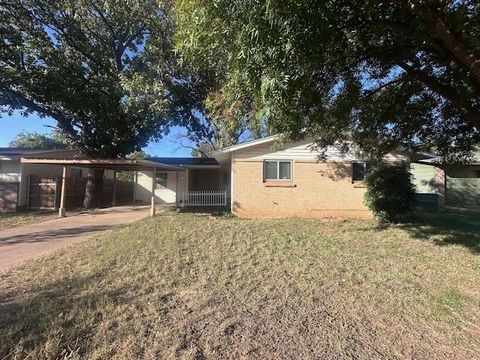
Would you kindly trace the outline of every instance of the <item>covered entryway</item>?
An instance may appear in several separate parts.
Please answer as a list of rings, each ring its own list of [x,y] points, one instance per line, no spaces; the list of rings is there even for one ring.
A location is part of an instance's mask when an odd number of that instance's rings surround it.
[[[182,206],[203,207],[201,206],[208,207],[212,206],[217,207],[223,207],[227,206],[228,200],[229,172],[219,166],[207,168],[205,167],[190,168],[188,171],[188,187],[182,194]]]
[[[62,167],[62,175],[60,179],[50,179],[46,184],[43,178],[34,188],[34,196],[45,199],[43,204],[47,204],[59,209],[59,216],[64,218],[69,196],[75,198],[75,193],[72,194],[72,188],[75,188],[75,180],[68,176],[69,170],[74,169],[101,169],[113,171],[114,175],[110,187],[108,183],[104,184],[104,197],[111,199],[110,206],[116,206],[119,201],[119,183],[116,177],[116,173],[120,171],[130,171],[134,172],[145,171],[151,172],[156,179],[156,172],[176,172],[178,180],[178,173],[186,170],[180,167],[147,160],[111,159],[44,159],[22,158],[21,161],[22,165],[35,164],[41,168],[41,165],[48,166],[56,165]],[[155,188],[155,182],[153,182],[150,191],[150,213],[153,217],[156,211]],[[37,200],[38,205],[43,203],[39,200]],[[107,187],[105,191],[105,184]]]
[[[150,194],[150,188],[155,186],[155,193],[157,201],[162,204],[174,204],[178,206],[219,206],[224,207],[229,203],[230,189],[230,164],[227,162],[221,164],[212,158],[166,158],[155,157],[148,160],[160,163],[181,167],[185,171],[176,173],[158,170],[155,177],[151,172],[140,172],[136,181],[138,198],[146,201]]]

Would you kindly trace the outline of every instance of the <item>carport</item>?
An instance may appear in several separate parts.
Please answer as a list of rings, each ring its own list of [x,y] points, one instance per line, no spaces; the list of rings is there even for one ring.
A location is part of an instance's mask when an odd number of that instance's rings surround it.
[[[155,180],[157,171],[166,172],[180,172],[186,170],[182,167],[146,160],[114,159],[47,159],[21,158],[21,164],[53,165],[62,166],[63,168],[60,199],[59,213],[59,217],[65,217],[65,202],[67,175],[67,170],[69,167],[76,168],[101,169],[114,171],[114,185],[112,191],[112,206],[116,206],[116,171],[145,171],[152,172]],[[151,189],[150,215],[154,216],[156,211],[155,206],[155,191],[156,183],[154,179]],[[177,187],[178,185],[178,175],[177,177]]]

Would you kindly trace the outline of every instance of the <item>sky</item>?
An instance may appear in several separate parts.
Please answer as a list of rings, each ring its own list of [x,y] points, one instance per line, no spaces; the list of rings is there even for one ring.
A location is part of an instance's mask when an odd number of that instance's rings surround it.
[[[0,147],[7,147],[17,134],[23,131],[30,132],[45,133],[50,133],[57,122],[49,118],[41,118],[34,114],[24,117],[18,111],[10,116],[3,114],[0,118]],[[191,155],[191,149],[180,147],[178,143],[178,135],[182,133],[182,128],[175,127],[170,130],[169,135],[157,142],[152,142],[143,150],[151,156],[175,157],[187,157]],[[184,141],[184,145],[189,145]]]

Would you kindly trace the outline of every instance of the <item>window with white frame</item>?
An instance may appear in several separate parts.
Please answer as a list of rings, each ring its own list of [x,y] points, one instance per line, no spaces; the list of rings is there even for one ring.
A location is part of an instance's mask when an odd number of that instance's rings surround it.
[[[264,181],[275,180],[292,180],[292,161],[286,160],[264,160]]]
[[[352,164],[352,182],[361,182],[365,180],[366,175],[367,175],[371,172],[372,168],[372,164],[365,162],[355,162],[353,163]]]
[[[168,180],[168,173],[166,172],[158,172],[160,173],[156,173],[156,188],[158,189],[162,189],[167,188]]]

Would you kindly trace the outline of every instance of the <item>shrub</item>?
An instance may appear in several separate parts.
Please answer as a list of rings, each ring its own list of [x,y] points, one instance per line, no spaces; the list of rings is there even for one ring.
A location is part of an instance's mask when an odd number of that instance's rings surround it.
[[[397,222],[402,218],[411,213],[415,203],[415,188],[411,180],[411,174],[406,164],[396,165],[390,165],[382,164],[371,171],[367,176],[365,180],[367,191],[365,195],[365,202],[367,205],[380,220],[387,222]]]

